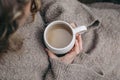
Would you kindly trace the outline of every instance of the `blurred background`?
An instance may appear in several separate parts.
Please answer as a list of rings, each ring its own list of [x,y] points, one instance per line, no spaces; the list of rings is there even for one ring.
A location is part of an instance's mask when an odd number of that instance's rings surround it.
[[[101,2],[109,2],[113,3],[120,4],[120,0],[78,0],[84,3],[88,3]]]

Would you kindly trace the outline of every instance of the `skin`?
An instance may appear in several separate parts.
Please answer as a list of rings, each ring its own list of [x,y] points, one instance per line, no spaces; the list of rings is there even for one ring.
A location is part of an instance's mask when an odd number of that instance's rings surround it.
[[[53,59],[55,59],[68,64],[71,64],[74,60],[77,55],[81,53],[79,52],[82,52],[83,48],[82,47],[82,40],[81,35],[78,35],[77,33],[76,38],[75,44],[71,51],[66,54],[66,55],[62,57],[58,57],[53,53],[49,50],[47,48],[46,50],[48,54],[49,57]],[[70,24],[74,27],[76,27],[74,23]]]

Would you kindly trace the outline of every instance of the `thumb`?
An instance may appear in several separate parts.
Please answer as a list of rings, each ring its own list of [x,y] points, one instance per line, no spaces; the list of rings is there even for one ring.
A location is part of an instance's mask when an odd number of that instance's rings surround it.
[[[48,51],[48,56],[53,59],[58,59],[58,58],[55,54],[50,51],[51,50],[46,49],[47,53]]]

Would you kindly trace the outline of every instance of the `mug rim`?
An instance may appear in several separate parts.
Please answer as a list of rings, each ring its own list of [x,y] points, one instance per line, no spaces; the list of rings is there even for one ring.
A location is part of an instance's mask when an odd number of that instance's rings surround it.
[[[70,43],[71,45],[73,41],[75,36],[73,35],[75,35],[71,25],[67,22],[65,21],[57,20],[55,21],[54,21],[49,24],[48,25],[45,29],[44,34],[44,39],[46,46],[48,46],[53,49],[56,50],[62,50],[69,47],[70,45]],[[72,38],[69,44],[66,46],[62,48],[58,48],[51,46],[48,42],[46,38],[46,36],[48,29],[52,26],[50,25],[54,25],[56,23],[63,23],[67,25],[68,25],[72,32]]]

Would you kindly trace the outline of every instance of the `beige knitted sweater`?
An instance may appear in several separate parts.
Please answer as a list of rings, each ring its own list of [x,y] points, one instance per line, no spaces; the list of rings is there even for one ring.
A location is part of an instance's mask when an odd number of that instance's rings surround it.
[[[30,24],[26,24],[25,26],[20,28],[17,32],[19,34],[24,38],[23,46],[22,49],[16,52],[11,52],[9,51],[0,56],[0,80],[119,80],[120,78],[120,41],[119,43],[120,39],[119,32],[120,34],[120,29],[119,25],[120,17],[119,9],[109,9],[95,8],[96,5],[89,7],[89,8],[82,4],[76,0],[43,0],[42,2],[42,6],[41,15],[37,14],[34,22]],[[44,52],[44,47],[42,37],[44,29],[46,25],[47,24],[54,20],[64,20],[68,22],[74,22],[79,25],[88,25],[92,23],[95,19],[99,19],[101,23],[100,24],[99,26],[90,27],[86,33],[82,35],[83,41],[83,46],[84,50],[82,54],[77,56],[73,63],[71,64],[66,64],[56,60],[48,59],[48,57],[45,51]]]

